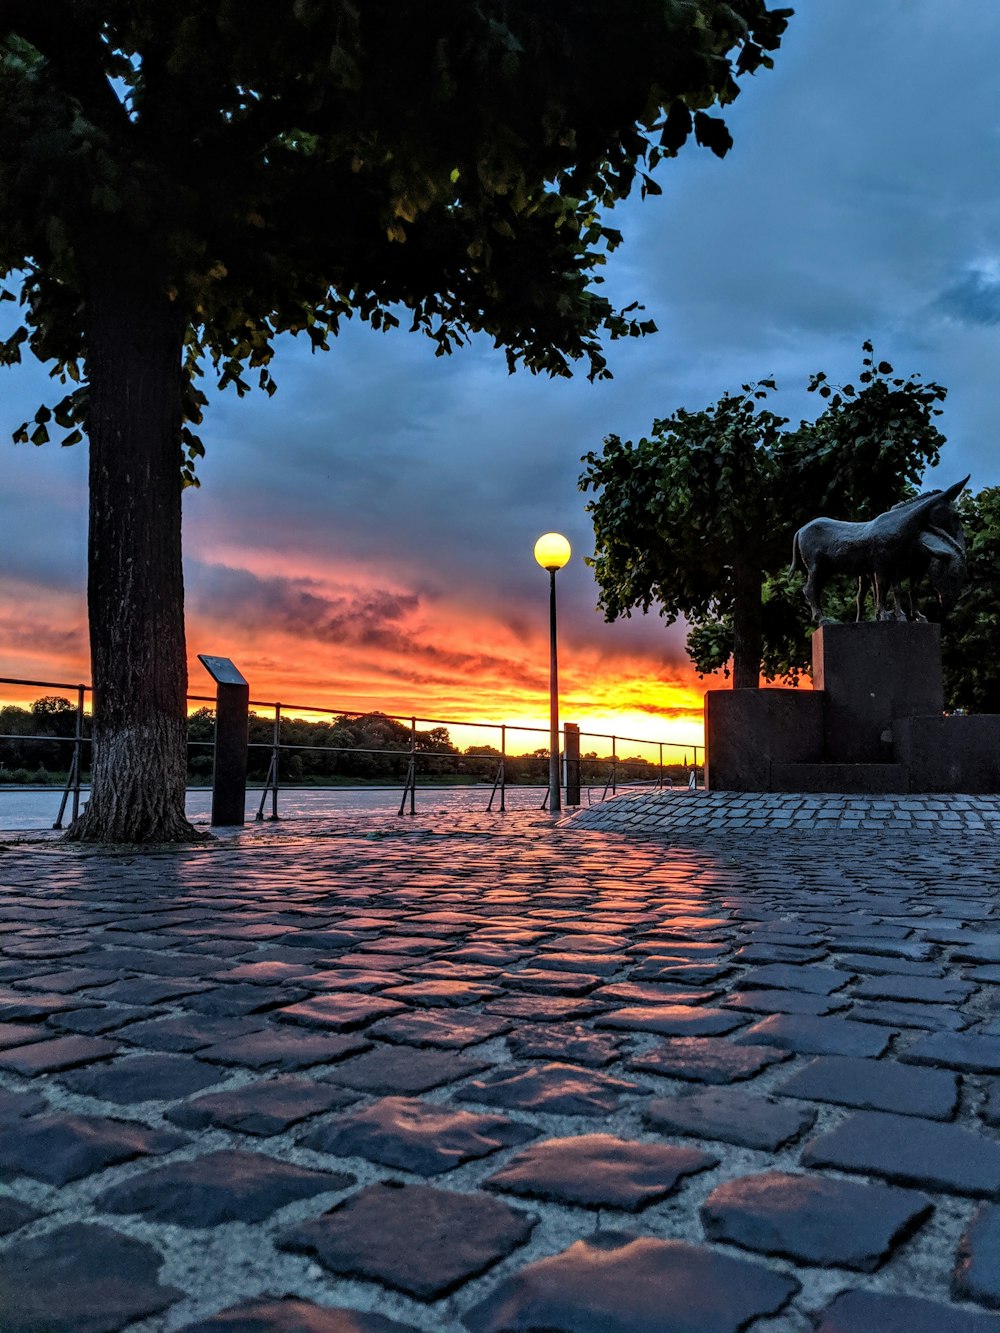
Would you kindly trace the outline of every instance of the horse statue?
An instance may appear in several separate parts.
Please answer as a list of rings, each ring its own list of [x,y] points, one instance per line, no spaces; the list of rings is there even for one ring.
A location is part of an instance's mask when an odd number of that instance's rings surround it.
[[[941,585],[937,590],[943,603],[955,604],[964,576],[964,538],[953,535],[960,523],[952,504],[968,482],[968,477],[944,491],[933,491],[901,504],[867,522],[854,522],[818,517],[795,532],[790,573],[801,569],[807,576],[803,591],[817,624],[831,623],[822,613],[820,598],[828,578],[840,574],[872,578],[875,592],[875,619],[881,621],[907,618],[903,606],[902,583],[909,580],[911,601],[915,575],[927,573]],[[893,595],[894,607],[889,608],[889,595]]]

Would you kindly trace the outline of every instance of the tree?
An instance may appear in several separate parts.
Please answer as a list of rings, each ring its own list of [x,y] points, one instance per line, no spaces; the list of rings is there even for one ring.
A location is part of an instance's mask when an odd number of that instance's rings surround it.
[[[708,112],[738,95],[738,77],[769,66],[791,11],[767,8],[766,0],[546,4],[493,0],[427,6],[376,0],[176,0],[0,0],[0,274],[19,284],[24,322],[0,348],[0,361],[17,362],[24,345],[73,386],[56,407],[43,406],[15,437],[44,444],[52,423],[90,444],[89,614],[95,707],[93,797],[69,836],[86,840],[163,841],[195,837],[183,814],[186,667],[180,537],[182,484],[193,482],[205,395],[198,382],[209,366],[221,387],[275,389],[268,367],[278,334],[302,334],[324,351],[343,320],[356,314],[377,329],[396,325],[403,313],[445,353],[481,332],[505,349],[509,365],[561,376],[582,360],[593,378],[608,375],[600,339],[640,335],[653,327],[599,294],[599,268],[621,239],[603,214],[634,187],[659,192],[649,172],[693,137],[721,157],[732,142],[724,121]]]
[[[870,517],[895,503],[937,458],[943,438],[932,421],[946,392],[936,383],[895,376],[889,362],[876,362],[871,343],[864,343],[860,385],[833,386],[822,371],[811,378],[809,388],[828,402],[821,416],[794,429],[760,404],[775,383],[766,379],[699,412],[680,411],[653,423],[651,435],[635,444],[609,435],[602,454],[587,453],[579,487],[597,496],[587,506],[595,527],[594,569],[607,621],[657,603],[668,624],[683,615],[689,623],[688,652],[700,671],[726,670],[731,657],[734,688],[756,688],[763,663],[766,677],[793,677],[806,665],[808,617],[797,581],[786,573],[794,531],[823,511],[839,517]]]
[[[942,627],[942,651],[946,707],[981,713],[1000,713],[1000,487],[987,487],[975,494],[965,493],[957,503],[966,537],[968,582],[962,595]]]

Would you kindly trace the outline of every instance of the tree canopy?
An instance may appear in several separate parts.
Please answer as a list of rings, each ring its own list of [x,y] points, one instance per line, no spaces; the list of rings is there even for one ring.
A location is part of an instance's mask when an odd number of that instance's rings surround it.
[[[964,493],[956,504],[966,536],[967,585],[957,604],[949,614],[942,633],[942,653],[946,704],[948,708],[980,713],[1000,713],[1000,487],[987,487],[976,493]]]
[[[807,386],[827,404],[818,418],[793,428],[763,405],[775,382],[747,385],[699,412],[680,409],[653,424],[651,434],[635,443],[608,436],[601,454],[587,453],[579,488],[596,493],[587,506],[595,529],[594,569],[605,618],[610,621],[656,604],[669,625],[682,615],[689,624],[688,652],[701,672],[733,668],[734,687],[756,687],[762,665],[768,678],[795,675],[807,662],[809,616],[797,582],[787,572],[793,533],[818,513],[854,518],[872,517],[900,499],[938,457],[943,438],[932,421],[946,392],[936,383],[896,375],[888,361],[876,361],[871,343],[864,343],[859,385],[832,386],[822,371]]]
[[[185,479],[192,482],[200,443],[192,432],[207,399],[194,382],[210,362],[222,387],[275,389],[268,368],[279,333],[303,334],[324,351],[344,319],[357,315],[379,329],[397,324],[403,312],[446,353],[478,331],[505,349],[509,364],[560,375],[581,359],[593,377],[608,374],[602,342],[652,328],[595,291],[598,270],[622,238],[602,214],[634,187],[660,192],[650,172],[691,137],[722,156],[732,143],[724,121],[708,111],[736,98],[738,77],[770,64],[790,10],[768,10],[762,0],[603,4],[462,3],[428,8],[374,0],[225,0],[215,4],[3,0],[0,4],[0,271],[20,279],[24,321],[2,350],[15,361],[23,344],[73,382],[83,380],[87,351],[86,302],[101,265],[123,263],[126,238],[185,321]],[[86,383],[60,402],[54,417],[75,442],[86,423]],[[43,443],[51,418],[45,406],[16,438]]]
[[[16,438],[44,444],[54,423],[70,444],[86,433],[91,447],[89,609],[96,706],[94,787],[90,805],[71,836],[108,840],[169,840],[192,836],[182,813],[185,662],[180,545],[180,486],[194,482],[207,371],[242,395],[255,385],[274,392],[269,367],[278,335],[300,334],[325,351],[343,320],[355,315],[380,329],[406,319],[444,354],[479,332],[505,350],[509,365],[561,376],[581,362],[593,378],[607,375],[604,341],[651,330],[633,307],[618,311],[600,291],[600,268],[621,239],[604,214],[635,187],[658,192],[651,172],[692,138],[722,157],[731,143],[724,120],[710,112],[736,98],[739,78],[769,66],[790,12],[756,0],[573,0],[481,0],[412,6],[381,0],[176,0],[0,0],[0,274],[20,296],[22,323],[0,348],[0,362],[15,363],[27,346],[69,390],[16,431]]]

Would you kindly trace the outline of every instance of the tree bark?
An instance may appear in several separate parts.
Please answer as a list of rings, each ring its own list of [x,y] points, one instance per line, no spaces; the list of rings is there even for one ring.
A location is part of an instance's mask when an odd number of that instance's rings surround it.
[[[733,650],[733,689],[759,689],[762,648],[762,594],[763,576],[760,566],[756,562],[737,559],[734,565]]]
[[[90,493],[89,508],[88,599],[94,709],[91,801],[66,833],[68,840],[109,843],[156,843],[198,840],[202,837],[185,818],[187,680],[181,545],[181,459],[183,318],[140,262],[130,262],[120,253],[91,277],[86,308]]]

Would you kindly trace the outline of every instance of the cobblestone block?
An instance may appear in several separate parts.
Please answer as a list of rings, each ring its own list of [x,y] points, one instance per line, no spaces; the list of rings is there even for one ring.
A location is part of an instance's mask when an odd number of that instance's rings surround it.
[[[346,1188],[354,1183],[353,1175],[313,1170],[269,1158],[260,1153],[234,1150],[208,1153],[191,1160],[166,1164],[132,1177],[100,1193],[93,1204],[97,1211],[139,1215],[146,1220],[193,1228],[211,1227],[229,1221],[259,1222],[290,1202]]]
[[[142,1008],[114,1005],[104,1005],[97,1007],[70,1011],[50,1016],[45,1022],[43,1035],[48,1035],[50,1030],[74,1032],[83,1035],[96,1036],[120,1029],[133,1022],[145,1019],[150,1011]],[[116,1031],[115,1039],[120,1040],[121,1034]]]
[[[219,1081],[220,1072],[190,1057],[179,1055],[156,1054],[127,1057],[114,1062],[71,1072],[61,1076],[59,1082],[74,1092],[121,1104],[158,1100],[170,1101],[187,1096]]]
[[[890,1292],[850,1290],[841,1293],[825,1308],[819,1318],[816,1333],[998,1333],[996,1318],[963,1310],[915,1297]]]
[[[690,986],[712,985],[731,974],[732,968],[728,966],[713,966],[700,963],[686,963],[673,961],[654,956],[648,958],[640,965],[633,968],[629,974],[630,979],[637,981],[658,981],[677,985]]]
[[[309,964],[302,962],[287,962],[276,959],[270,959],[261,961],[251,961],[228,967],[224,971],[214,974],[215,979],[224,980],[230,983],[249,983],[273,986],[290,980],[298,984],[313,974],[314,968]]]
[[[48,1104],[45,1097],[40,1092],[28,1091],[18,1091],[0,1087],[0,1123],[36,1113],[46,1109]]]
[[[231,1038],[262,1030],[268,1020],[262,1017],[230,1018],[190,1015],[181,1017],[148,1019],[129,1024],[117,1033],[116,1039],[127,1043],[165,1052],[187,1053],[205,1048]]]
[[[881,1266],[895,1246],[914,1232],[933,1210],[927,1195],[880,1185],[866,1185],[823,1177],[772,1171],[723,1182],[711,1193],[700,1211],[705,1233],[710,1240],[727,1242],[768,1255],[778,1255],[802,1263],[850,1268],[870,1272]]]
[[[593,998],[601,1000],[607,1004],[621,1002],[640,1005],[648,1004],[697,1005],[706,1003],[716,998],[721,992],[717,989],[684,990],[674,986],[653,982],[614,982],[593,993]]]
[[[103,1002],[138,1007],[155,1006],[203,992],[209,988],[205,983],[191,978],[168,980],[150,977],[130,977],[104,986],[92,992],[89,998]]]
[[[459,1100],[531,1111],[570,1115],[600,1116],[618,1110],[623,1094],[640,1091],[637,1085],[591,1070],[560,1063],[549,1063],[544,1065],[522,1068],[503,1065],[481,1078],[473,1080],[455,1094]]]
[[[39,990],[59,994],[69,994],[92,987],[104,985],[115,979],[116,973],[90,968],[70,968],[55,972],[47,972],[26,977],[19,984],[29,990]]]
[[[51,1037],[51,1032],[44,1026],[36,1024],[5,1022],[0,1022],[0,1051],[22,1046]]]
[[[746,1018],[727,1009],[667,1004],[657,1005],[625,1006],[598,1018],[596,1026],[600,1028],[653,1032],[673,1036],[704,1036],[724,1034],[746,1024]]]
[[[254,985],[250,983],[236,983],[231,985],[219,985],[208,991],[186,997],[183,1006],[186,1010],[217,1017],[239,1017],[255,1014],[262,1014],[307,998],[308,992],[302,987]]]
[[[280,1009],[275,1015],[279,1020],[336,1032],[348,1032],[365,1027],[376,1020],[403,1011],[403,1005],[384,998],[347,991],[348,992],[322,994]]]
[[[952,1289],[956,1298],[971,1301],[1000,1310],[1000,1209],[991,1203],[979,1208],[960,1239],[953,1276]]]
[[[0,986],[0,1021],[7,1023],[33,1023],[53,1015],[95,1006],[95,999],[82,996],[64,996],[56,994],[39,994],[33,995]]]
[[[584,999],[553,997],[504,997],[493,1000],[486,1006],[490,1013],[513,1019],[520,1019],[538,1023],[564,1022],[570,1020],[582,1020],[604,1011],[608,1006],[592,995]]]
[[[534,967],[510,972],[504,978],[505,984],[513,989],[548,995],[560,995],[573,997],[587,995],[601,984],[602,977],[594,973],[571,972],[548,968]]]
[[[774,1089],[777,1094],[839,1104],[864,1109],[885,1111],[943,1120],[952,1120],[957,1109],[959,1092],[957,1075],[938,1070],[916,1070],[887,1059],[877,1060],[821,1055]]]
[[[51,1073],[100,1060],[119,1051],[121,1047],[115,1042],[100,1038],[78,1035],[51,1037],[43,1041],[33,1041],[27,1045],[12,1047],[0,1052],[0,1068],[27,1076]]]
[[[799,991],[762,989],[730,992],[722,1003],[727,1007],[753,1013],[782,1013],[815,1016],[822,1016],[846,1009],[849,1002],[846,997],[814,995]]]
[[[711,1084],[726,1084],[751,1078],[772,1064],[788,1060],[792,1053],[773,1046],[752,1046],[736,1045],[721,1038],[683,1037],[666,1041],[626,1062],[630,1070],[647,1071],[670,1077]]]
[[[907,938],[892,939],[879,935],[855,935],[843,934],[839,935],[834,932],[830,938],[836,941],[836,950],[877,957],[886,956],[918,962],[930,961],[937,952],[933,946],[925,942]]]
[[[596,1208],[608,1207],[634,1211],[670,1195],[683,1177],[718,1165],[718,1158],[694,1149],[620,1139],[606,1133],[547,1140],[526,1148],[484,1183],[487,1188],[526,1197]]]
[[[843,954],[837,960],[841,967],[866,976],[893,975],[934,978],[944,977],[944,969],[937,964],[875,954]]]
[[[892,1002],[855,1003],[844,1016],[852,1020],[903,1028],[914,1028],[944,1031],[958,1031],[968,1026],[970,1020],[953,1009],[940,1005]]]
[[[577,974],[596,974],[603,979],[623,969],[623,960],[620,952],[605,955],[596,953],[576,952],[555,952],[545,951],[535,956],[534,961],[537,966],[551,970],[564,971]]]
[[[748,970],[741,979],[742,989],[778,989],[802,991],[808,994],[827,996],[839,990],[853,979],[853,973],[836,969],[802,965],[775,964]]]
[[[943,1066],[964,1071],[994,1074],[1000,1073],[1000,1037],[969,1034],[934,1033],[920,1038],[901,1054],[900,1058],[909,1063],[936,1066]]]
[[[487,1270],[526,1241],[538,1219],[487,1196],[461,1194],[418,1185],[403,1186],[391,1182],[369,1186],[323,1216],[285,1231],[278,1241],[281,1248],[314,1255],[326,1269],[341,1276],[376,1280],[424,1301],[433,1300]]]
[[[352,948],[362,942],[365,937],[362,933],[336,929],[318,930],[301,929],[278,935],[275,939],[275,943],[285,947],[312,951],[318,955],[326,953],[334,954],[347,948]]]
[[[273,1068],[283,1070],[293,1070],[338,1060],[367,1049],[371,1043],[355,1036],[323,1033],[299,1033],[290,1027],[286,1030],[271,1029],[254,1032],[198,1050],[198,1058],[212,1063],[241,1065],[253,1068]]]
[[[185,1136],[168,1131],[150,1129],[138,1123],[58,1112],[54,1114],[7,1122],[0,1126],[0,1177],[30,1176],[52,1185],[61,1186],[109,1166],[146,1155],[167,1153],[188,1142]]]
[[[734,1039],[739,1043],[776,1045],[794,1052],[806,1054],[827,1054],[876,1058],[884,1054],[894,1033],[893,1029],[883,1028],[873,1024],[852,1023],[843,1018],[777,1014],[770,1016],[739,1033]]]
[[[290,1126],[321,1112],[342,1108],[356,1100],[359,1094],[290,1075],[282,1075],[243,1086],[234,1090],[208,1094],[167,1110],[166,1118],[182,1128],[201,1129],[211,1126],[257,1136],[268,1136],[284,1132]]]
[[[481,1014],[418,1012],[407,1013],[380,1021],[369,1030],[369,1036],[392,1042],[422,1047],[429,1046],[447,1049],[461,1049],[509,1031],[512,1025],[508,1019]]]
[[[6,1333],[114,1333],[126,1324],[164,1312],[185,1294],[158,1281],[162,1258],[152,1246],[123,1235],[109,1227],[74,1223],[29,1239],[17,1241],[0,1254],[0,1325]]]
[[[621,1051],[620,1039],[596,1033],[580,1024],[525,1026],[510,1034],[506,1041],[515,1058],[570,1062],[598,1068],[606,1066],[618,1059]]]
[[[440,980],[424,980],[390,988],[382,993],[385,998],[421,1007],[459,1008],[478,1003],[497,995],[497,990],[472,982]]]
[[[825,946],[801,947],[777,943],[751,943],[738,948],[733,956],[734,961],[746,964],[769,964],[773,963],[804,964],[815,962],[825,957],[828,951]]]
[[[222,1311],[207,1319],[183,1326],[179,1333],[421,1333],[415,1326],[398,1322],[380,1315],[341,1307],[321,1307],[308,1301],[292,1298],[276,1299],[264,1296]]]
[[[760,1316],[778,1313],[798,1289],[798,1283],[786,1275],[685,1242],[598,1231],[559,1254],[533,1262],[503,1281],[487,1298],[473,1307],[462,1320],[471,1333],[534,1333],[538,1330],[570,1330],[574,1333],[666,1333],[671,1326],[686,1333],[736,1333]]]
[[[803,1164],[877,1175],[901,1184],[976,1197],[992,1197],[1000,1187],[1000,1144],[959,1127],[889,1113],[861,1111],[856,1113],[832,1130],[806,1144],[802,1156]]]
[[[421,1050],[408,1047],[377,1044],[368,1051],[343,1062],[323,1076],[324,1080],[365,1092],[380,1094],[399,1093],[417,1093],[465,1078],[486,1068],[490,1061],[460,1055],[452,1051]]]
[[[696,1093],[685,1094],[675,1098],[654,1098],[643,1107],[643,1119],[650,1127],[659,1131],[673,1132],[750,1147],[773,1150],[795,1139],[814,1123],[815,1110],[772,1101],[741,1089],[727,1088],[710,1088]]]
[[[973,993],[976,987],[973,983],[959,980],[896,976],[867,977],[856,986],[854,993],[857,999],[885,999],[924,1003],[963,1004]]]
[[[524,1143],[537,1133],[533,1128],[493,1115],[477,1114],[394,1095],[315,1128],[298,1141],[304,1146],[320,1152],[358,1157],[425,1176],[435,1176],[471,1160],[476,1160],[504,1148]]]

